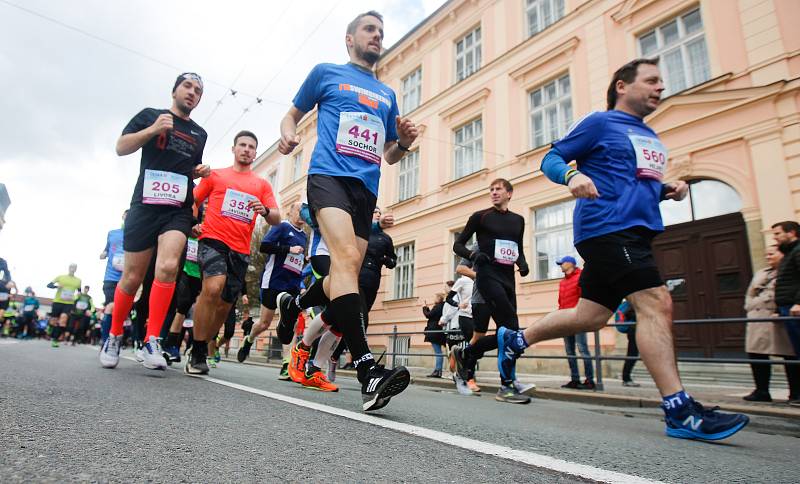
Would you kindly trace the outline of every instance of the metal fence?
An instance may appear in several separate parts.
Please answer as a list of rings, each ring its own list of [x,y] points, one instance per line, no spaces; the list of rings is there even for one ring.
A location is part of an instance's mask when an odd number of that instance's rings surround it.
[[[394,367],[399,357],[435,357],[436,353],[401,351],[399,347],[401,338],[418,335],[442,333],[447,334],[461,332],[457,330],[398,331],[398,326],[394,324],[392,332],[384,333],[369,333],[368,336],[387,336],[388,340],[385,355],[388,359],[389,366]],[[772,322],[781,324],[799,320],[791,317],[759,318],[751,318],[740,317],[736,318],[692,319],[672,321],[676,325],[721,324],[742,324]],[[755,360],[747,358],[715,358],[693,357],[676,357],[677,362],[709,364],[716,363],[775,365],[800,365],[800,360]],[[603,361],[625,361],[629,360],[640,361],[640,357],[631,357],[619,355],[603,355],[600,340],[599,329],[594,334],[594,354],[591,358],[594,362],[596,369],[596,389],[600,391],[604,390],[602,367]],[[268,361],[275,358],[280,359],[282,349],[280,344],[274,344],[277,340],[272,330],[267,330],[269,345],[265,353]],[[535,359],[574,360],[585,360],[583,356],[523,354],[520,358]],[[636,322],[607,324],[607,327],[636,327]],[[486,356],[496,356],[496,353],[490,353]]]

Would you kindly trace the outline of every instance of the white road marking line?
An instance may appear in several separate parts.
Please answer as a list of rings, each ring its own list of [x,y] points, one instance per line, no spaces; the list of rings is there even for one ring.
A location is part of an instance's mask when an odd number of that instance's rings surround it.
[[[408,424],[386,420],[372,415],[359,413],[280,394],[203,375],[186,375],[220,385],[257,395],[329,414],[424,438],[467,450],[504,459],[527,464],[532,466],[599,482],[627,484],[632,483],[644,483],[653,484],[662,482],[640,477],[567,461],[540,454],[521,450]],[[135,358],[121,355],[121,358],[136,362]]]

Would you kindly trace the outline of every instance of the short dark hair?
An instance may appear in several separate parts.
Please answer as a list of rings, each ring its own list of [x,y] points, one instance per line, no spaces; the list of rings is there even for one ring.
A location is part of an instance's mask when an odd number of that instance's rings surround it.
[[[448,280],[447,282],[446,280],[446,285],[452,287],[455,283],[456,282],[452,280]]]
[[[607,110],[612,110],[615,108],[617,100],[616,84],[620,80],[627,84],[632,83],[635,79],[638,72],[638,68],[640,64],[658,65],[658,59],[639,58],[629,62],[618,69],[614,74],[607,90]]]
[[[800,224],[794,221],[784,221],[773,224],[771,228],[775,228],[779,227],[785,232],[794,232],[796,236],[800,235]]]
[[[511,192],[513,192],[513,187],[511,183],[507,180],[503,178],[497,178],[490,183],[490,187],[500,184],[504,187],[506,191]]]
[[[256,145],[258,145],[258,139],[254,133],[250,131],[246,130],[241,130],[243,131],[238,132],[234,138],[234,147],[238,141],[239,138],[244,136],[253,138],[256,142]]]
[[[357,15],[347,26],[346,34],[350,35],[354,35],[359,24],[361,19],[366,16],[372,16],[378,19],[383,24],[383,16],[375,10],[371,10],[364,13]]]

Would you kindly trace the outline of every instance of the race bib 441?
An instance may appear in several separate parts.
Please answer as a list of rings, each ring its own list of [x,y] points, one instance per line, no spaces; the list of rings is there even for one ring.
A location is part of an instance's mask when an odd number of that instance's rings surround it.
[[[162,205],[181,206],[186,198],[188,186],[188,177],[172,172],[146,169],[145,172],[142,197],[142,203],[147,204]]]
[[[374,164],[380,164],[385,138],[385,128],[382,120],[377,116],[368,113],[358,112],[341,112],[340,116],[336,144],[336,151],[341,154],[357,157]]]

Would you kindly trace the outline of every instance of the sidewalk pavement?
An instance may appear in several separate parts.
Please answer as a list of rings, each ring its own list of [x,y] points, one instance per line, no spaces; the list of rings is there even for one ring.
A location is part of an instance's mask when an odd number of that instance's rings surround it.
[[[567,382],[569,378],[563,375],[529,374],[518,373],[517,378],[524,383],[536,383],[536,390],[529,394],[535,398],[588,403],[600,405],[655,408],[660,406],[661,400],[653,381],[649,379],[639,379],[640,387],[624,387],[619,379],[603,378],[604,389],[601,391],[562,389],[561,385]],[[707,407],[719,406],[725,411],[792,419],[800,421],[800,408],[788,405],[786,401],[788,391],[784,389],[776,389],[772,391],[773,403],[755,403],[743,401],[742,397],[752,392],[752,387],[718,384],[685,383],[685,387],[688,393]],[[454,384],[448,372],[441,378],[427,378],[430,368],[409,367],[413,384],[454,389]],[[490,371],[477,371],[476,381],[484,393],[495,392],[499,389],[498,373]],[[246,364],[280,367],[279,360],[273,360],[268,363],[264,357],[251,355]],[[337,375],[355,377],[355,372],[351,370],[337,370]],[[236,363],[235,355],[231,352],[231,357],[223,360]]]

